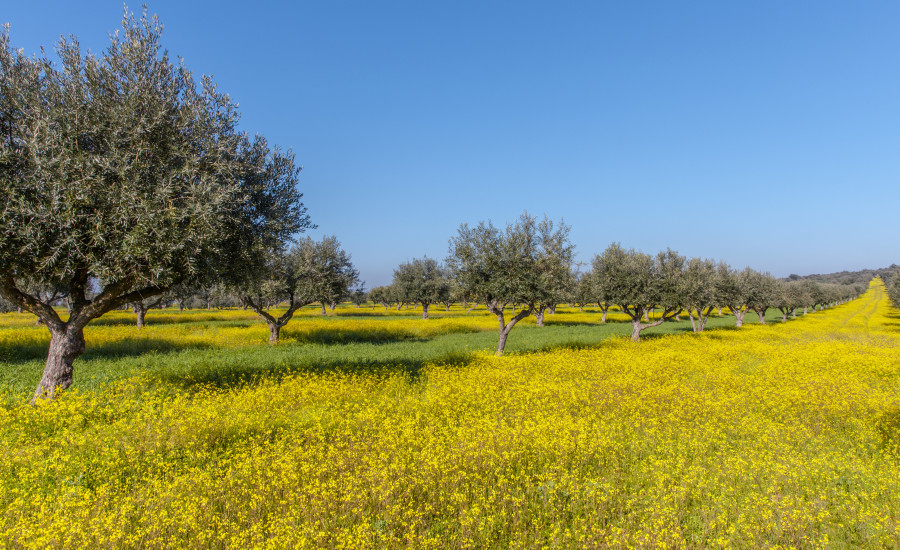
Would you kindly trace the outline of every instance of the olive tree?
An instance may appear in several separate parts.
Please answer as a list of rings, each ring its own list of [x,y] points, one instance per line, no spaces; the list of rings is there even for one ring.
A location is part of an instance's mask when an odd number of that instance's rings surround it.
[[[639,341],[641,332],[646,329],[657,326],[674,317],[681,309],[681,298],[680,294],[684,267],[684,258],[671,250],[661,252],[655,257],[632,249],[624,250],[619,243],[612,243],[594,262],[594,271],[600,282],[607,290],[610,302],[618,305],[624,313],[631,318],[633,328],[632,341]],[[651,309],[657,307],[662,309],[660,318],[643,323],[644,316]]]
[[[612,291],[614,287],[611,283],[618,269],[614,262],[619,261],[621,257],[618,252],[607,249],[610,253],[599,254],[594,256],[592,263],[592,269],[589,280],[592,300],[596,302],[602,313],[601,324],[607,321],[609,308],[614,304],[613,295]]]
[[[741,277],[747,293],[746,300],[747,307],[757,313],[760,324],[765,324],[765,312],[774,305],[777,295],[776,279],[767,273],[761,273],[746,267]]]
[[[244,306],[252,310],[267,323],[270,333],[268,343],[275,346],[279,339],[281,329],[287,325],[298,310],[314,301],[315,297],[313,276],[315,271],[315,244],[310,239],[304,239],[286,251],[280,250],[272,252],[266,262],[257,266],[256,270],[238,282],[235,290]],[[277,315],[268,311],[269,306],[286,303],[286,309]]]
[[[349,295],[351,302],[355,304],[357,308],[360,308],[363,304],[367,302],[368,298],[368,293],[365,288],[365,282],[360,282],[356,287],[351,289]]]
[[[745,272],[739,272],[732,268],[727,263],[721,262],[717,265],[716,288],[716,296],[719,305],[728,307],[731,311],[735,318],[735,327],[742,327],[745,316],[748,310],[747,302],[749,297],[748,286],[746,282]]]
[[[900,268],[893,273],[888,282],[887,288],[889,297],[896,307],[900,307]]]
[[[359,283],[359,273],[352,263],[350,254],[343,249],[336,236],[324,236],[321,241],[316,242],[307,237],[301,244],[312,248],[314,257],[312,269],[310,273],[310,291],[313,297],[313,301],[321,304],[322,313],[326,314],[326,304],[333,311],[337,303],[349,298],[351,289]]]
[[[543,327],[545,312],[549,310],[553,314],[558,304],[570,298],[574,292],[575,282],[573,267],[575,248],[570,239],[570,227],[561,222],[557,227],[552,220],[545,218],[538,223],[537,232],[540,250],[536,257],[537,288],[533,298],[532,304],[537,326]]]
[[[799,281],[791,281],[779,280],[777,283],[773,304],[782,314],[782,322],[786,322],[789,314],[792,318],[796,318],[796,310],[804,304],[808,300],[805,294],[805,287]]]
[[[402,302],[417,303],[422,305],[422,319],[429,319],[429,305],[438,302],[443,302],[450,297],[450,285],[443,267],[434,259],[423,257],[400,265],[394,272],[392,285],[398,297]]]
[[[593,276],[592,272],[578,274],[575,283],[575,289],[573,295],[574,304],[582,311],[587,304],[594,302],[592,280]]]
[[[681,281],[681,302],[687,310],[692,327],[695,332],[702,332],[705,328],[710,315],[717,305],[716,283],[717,271],[716,263],[709,259],[691,258],[686,263]]]
[[[390,288],[387,286],[378,286],[370,289],[368,296],[373,303],[373,308],[375,303],[380,303],[386,311],[393,302],[392,294]]]
[[[803,296],[805,300],[803,304],[804,310],[804,315],[808,313],[808,308],[811,307],[815,311],[818,306],[823,303],[825,297],[822,285],[810,279],[802,280]]]
[[[171,301],[171,297],[166,294],[162,294],[153,298],[137,300],[130,304],[132,309],[136,316],[136,324],[137,328],[144,328],[146,324],[146,314],[148,310],[159,307],[167,302]]]
[[[38,316],[51,333],[47,362],[34,399],[50,398],[73,383],[73,363],[85,350],[84,327],[92,320],[127,303],[152,298],[185,281],[213,281],[222,270],[236,270],[254,262],[256,255],[242,246],[246,235],[276,243],[301,230],[308,221],[294,182],[251,181],[242,176],[242,165],[251,141],[235,129],[238,118],[235,104],[206,76],[198,82],[182,63],[174,63],[160,45],[161,27],[156,19],[125,13],[122,31],[111,36],[111,44],[101,55],[83,54],[76,40],[62,40],[57,44],[58,65],[43,57],[28,57],[12,48],[7,31],[0,34],[0,191],[5,203],[0,212],[0,296]],[[71,302],[71,315],[64,321],[36,289],[64,289]]]
[[[568,226],[562,223],[557,226],[545,219],[540,223],[531,215],[525,213],[501,230],[489,222],[480,222],[475,228],[462,223],[456,236],[450,239],[448,266],[461,294],[484,304],[498,319],[500,331],[497,352],[498,356],[503,354],[509,333],[516,324],[530,315],[551,291],[542,280],[542,274],[558,269],[552,266],[553,261],[565,263],[570,256],[571,245],[568,240]],[[516,304],[523,305],[510,319],[506,320],[505,307]]]

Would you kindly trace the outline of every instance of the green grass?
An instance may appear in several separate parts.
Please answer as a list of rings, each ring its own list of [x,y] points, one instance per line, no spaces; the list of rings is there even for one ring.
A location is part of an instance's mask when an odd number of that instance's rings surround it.
[[[86,353],[75,362],[75,387],[83,391],[97,390],[114,381],[145,372],[158,384],[185,387],[202,384],[226,387],[249,384],[300,372],[393,370],[415,376],[424,365],[435,362],[462,363],[470,359],[473,353],[496,350],[497,331],[444,333],[428,338],[415,338],[396,334],[348,329],[345,322],[343,327],[304,334],[299,342],[283,342],[276,346],[259,345],[239,347],[181,347],[171,341],[135,338],[98,345],[88,340]],[[506,348],[506,354],[598,346],[610,337],[628,337],[631,333],[631,323],[618,321],[599,324],[599,311],[594,322],[585,322],[575,309],[546,316],[544,328],[522,323],[511,332]],[[46,346],[32,343],[17,349],[0,349],[0,391],[12,400],[29,398],[43,371]],[[245,327],[262,322],[248,314],[235,320],[235,312],[154,310],[146,318],[153,327],[170,324],[202,330],[211,327]],[[319,322],[335,322],[362,319],[408,320],[422,323],[420,310],[383,313],[382,308],[359,310],[351,306],[338,309],[338,314],[313,317]],[[668,322],[643,332],[642,338],[652,338],[659,335],[691,332],[690,323],[685,316],[682,322]],[[734,329],[733,316],[710,317],[707,330]],[[134,321],[131,316],[95,320],[98,325],[127,327]],[[781,313],[771,309],[766,316],[768,324],[781,322]],[[296,327],[310,318],[303,315],[292,321],[289,327]],[[745,319],[746,324],[758,323],[757,314],[750,312]],[[481,309],[468,315],[489,315]],[[448,316],[466,316],[457,310]]]

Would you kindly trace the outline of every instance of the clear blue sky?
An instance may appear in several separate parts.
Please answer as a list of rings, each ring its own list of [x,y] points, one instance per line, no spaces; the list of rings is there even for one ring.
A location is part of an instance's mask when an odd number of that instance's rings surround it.
[[[421,255],[443,258],[459,223],[490,219],[501,225],[525,211],[569,222],[581,261],[588,263],[612,241],[653,253],[668,246],[686,255],[719,259],[782,276],[886,266],[900,260],[900,7],[896,2],[448,2],[195,2],[166,0],[148,4],[166,26],[162,43],[196,73],[210,74],[240,105],[242,128],[294,150],[302,166],[301,187],[318,235],[337,234],[370,286],[387,283],[396,264]],[[70,33],[96,53],[107,46],[107,34],[119,27],[123,5],[115,1],[75,2],[5,2],[0,20],[10,22],[13,45],[31,52]]]

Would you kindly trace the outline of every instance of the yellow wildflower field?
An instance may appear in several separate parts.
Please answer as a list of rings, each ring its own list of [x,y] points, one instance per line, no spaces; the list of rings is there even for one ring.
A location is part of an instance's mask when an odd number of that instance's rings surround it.
[[[890,307],[882,284],[876,280],[861,299],[783,324],[653,337],[637,344],[615,337],[596,347],[494,357],[480,352],[461,364],[429,364],[414,376],[386,367],[371,372],[333,371],[300,373],[238,386],[149,384],[141,375],[126,378],[101,391],[70,391],[57,400],[34,407],[10,402],[0,407],[0,548],[491,548],[708,547],[715,548],[898,547],[900,539],[900,313]],[[211,328],[239,344],[265,339],[264,326]],[[435,323],[459,323],[458,331],[489,330],[486,318],[446,318]],[[174,339],[208,336],[173,325],[162,328]],[[123,328],[112,324],[87,335],[89,346]],[[356,330],[400,330],[383,325],[402,321],[384,318]],[[29,333],[25,326],[7,329],[5,339]]]

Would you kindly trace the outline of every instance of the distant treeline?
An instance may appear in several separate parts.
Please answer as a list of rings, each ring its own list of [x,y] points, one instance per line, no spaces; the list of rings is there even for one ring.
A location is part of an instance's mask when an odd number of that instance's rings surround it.
[[[878,269],[865,269],[857,271],[846,271],[824,274],[818,274],[802,275],[792,274],[784,279],[793,281],[802,280],[810,280],[821,283],[842,284],[848,285],[859,284],[866,284],[872,279],[878,277],[882,278],[886,283],[890,282],[894,274],[900,267],[893,263],[891,266]]]

